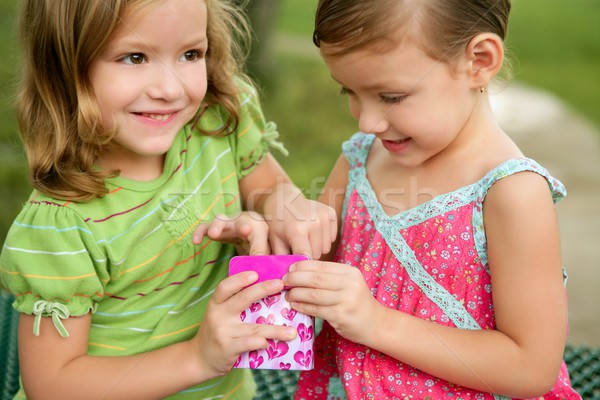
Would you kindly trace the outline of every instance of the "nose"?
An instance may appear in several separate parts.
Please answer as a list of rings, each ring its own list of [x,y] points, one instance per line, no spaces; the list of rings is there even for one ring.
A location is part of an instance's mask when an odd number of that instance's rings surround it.
[[[150,97],[156,99],[160,99],[168,101],[173,101],[181,98],[184,94],[184,86],[183,79],[178,75],[176,70],[170,66],[165,64],[155,64],[153,70],[151,77],[151,81],[148,87],[147,92]]]
[[[359,124],[359,128],[362,132],[375,134],[384,132],[389,129],[389,125],[387,121],[387,109],[379,106],[366,106],[364,105],[359,107],[356,111],[355,117],[357,118]]]

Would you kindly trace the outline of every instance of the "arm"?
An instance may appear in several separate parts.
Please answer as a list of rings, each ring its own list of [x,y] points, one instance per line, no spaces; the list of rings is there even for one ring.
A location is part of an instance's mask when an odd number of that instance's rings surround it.
[[[295,309],[327,320],[342,336],[375,349],[433,375],[457,384],[483,391],[521,398],[541,396],[554,385],[559,371],[565,341],[567,320],[564,288],[562,282],[560,247],[557,219],[546,181],[535,173],[520,173],[495,183],[486,198],[484,209],[497,329],[473,331],[439,325],[383,306],[372,297],[360,273],[354,267],[330,263],[306,262],[296,264],[295,271],[284,278],[285,285],[301,286],[293,289],[287,295]]]
[[[237,274],[222,281],[217,287],[209,303],[201,327],[193,339],[142,354],[119,357],[88,356],[87,351],[91,316],[71,317],[63,322],[71,336],[63,339],[54,328],[50,317],[42,318],[40,336],[33,336],[34,316],[21,314],[19,328],[19,356],[23,383],[28,399],[160,399],[206,380],[226,374],[231,368],[240,353],[267,347],[267,338],[289,340],[295,336],[295,332],[286,327],[243,323],[239,317],[240,313],[253,302],[268,295],[281,291],[284,285],[278,280],[265,282],[242,289],[259,278],[254,272]]]
[[[269,240],[274,254],[283,254],[290,253],[307,255],[313,258],[319,258],[321,254],[329,252],[333,241],[337,233],[337,224],[333,210],[327,206],[319,202],[306,199],[301,190],[294,185],[273,156],[268,153],[264,160],[251,173],[240,180],[240,191],[246,207],[263,215],[269,226]]]

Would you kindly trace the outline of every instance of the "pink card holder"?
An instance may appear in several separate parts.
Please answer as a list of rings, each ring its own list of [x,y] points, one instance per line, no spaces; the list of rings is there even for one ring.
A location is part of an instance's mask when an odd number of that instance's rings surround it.
[[[286,289],[281,292],[264,298],[253,304],[241,313],[240,317],[244,322],[277,325],[284,325],[296,328],[298,335],[292,340],[287,342],[283,341],[269,340],[267,348],[241,354],[233,368],[268,369],[299,370],[311,370],[314,365],[314,318],[304,314],[296,312],[285,299]],[[229,270],[230,275],[245,271],[256,271],[260,277],[256,283],[272,279],[280,279],[287,273],[289,266],[298,261],[308,260],[308,257],[301,255],[269,255],[267,256],[237,256],[230,259]]]

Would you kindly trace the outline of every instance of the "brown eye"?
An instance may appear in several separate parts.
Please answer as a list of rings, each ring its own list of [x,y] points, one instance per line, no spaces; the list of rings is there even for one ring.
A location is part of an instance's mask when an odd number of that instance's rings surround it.
[[[183,54],[182,59],[188,62],[193,62],[198,60],[202,58],[202,55],[200,51],[196,50],[189,50]]]
[[[138,65],[143,63],[146,61],[145,56],[141,53],[132,53],[122,58],[122,60],[125,64]]]

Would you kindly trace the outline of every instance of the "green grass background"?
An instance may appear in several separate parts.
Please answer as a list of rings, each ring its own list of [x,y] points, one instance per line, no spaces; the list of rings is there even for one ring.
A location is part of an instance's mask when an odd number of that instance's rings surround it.
[[[600,127],[600,0],[514,0],[507,44],[513,63],[513,79],[553,92]],[[298,185],[305,189],[308,196],[314,197],[338,155],[341,142],[356,130],[356,124],[349,116],[345,99],[337,95],[338,87],[330,78],[322,62],[316,57],[307,57],[289,50],[276,53],[269,81],[264,83],[264,107],[266,116],[277,123],[283,140],[292,154],[286,158],[278,157],[288,172]],[[8,228],[30,190],[26,180],[26,168],[18,137],[14,109],[14,89],[18,70],[17,47],[15,35],[15,11],[19,0],[0,0],[0,107],[0,231],[0,238],[3,242]],[[275,25],[279,38],[282,34],[303,38],[310,47],[315,0],[281,0],[279,14]]]

